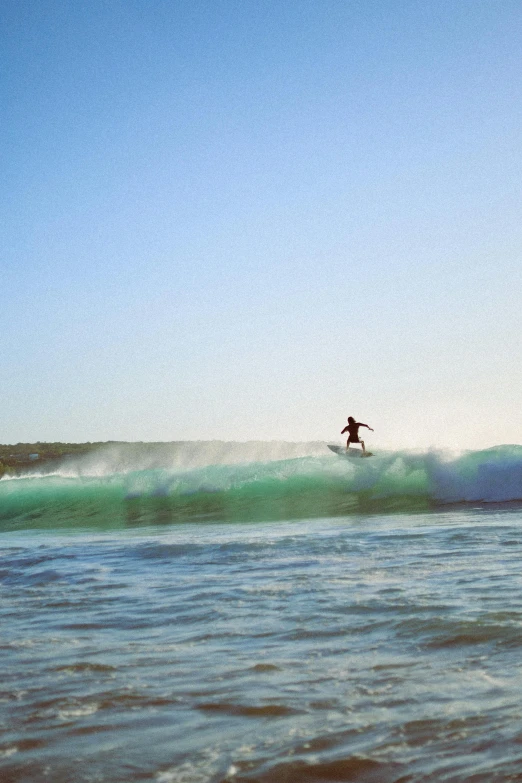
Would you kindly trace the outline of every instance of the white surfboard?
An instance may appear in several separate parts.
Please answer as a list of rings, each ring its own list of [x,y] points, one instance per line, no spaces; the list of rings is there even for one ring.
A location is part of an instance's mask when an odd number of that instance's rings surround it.
[[[340,446],[336,444],[327,444],[329,449],[333,452],[340,456],[348,458],[364,458],[374,456],[372,452],[367,451],[363,453],[362,449],[351,448],[347,450],[344,446]]]

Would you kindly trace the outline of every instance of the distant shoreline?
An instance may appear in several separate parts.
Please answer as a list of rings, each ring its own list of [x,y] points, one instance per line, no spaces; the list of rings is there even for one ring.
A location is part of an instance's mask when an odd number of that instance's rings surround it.
[[[83,456],[104,446],[119,443],[115,441],[105,442],[65,443],[59,442],[49,443],[43,442],[8,444],[0,444],[0,477],[6,474],[16,474],[29,468],[34,468],[50,462],[61,461],[68,458]]]
[[[212,440],[147,441],[111,441],[74,443],[64,442],[40,442],[9,444],[0,444],[0,478],[5,475],[17,475],[23,473],[40,471],[44,466],[46,473],[52,467],[105,450],[123,450],[123,455],[147,455],[156,462],[166,454],[169,462],[173,451],[178,452],[182,449],[204,446],[211,446],[218,452],[231,444],[242,452],[262,447],[273,446],[279,449],[283,444],[290,446],[292,453],[288,456],[300,456],[301,446],[313,446],[320,451],[325,444],[321,441],[292,442],[269,440],[231,441],[214,439]]]

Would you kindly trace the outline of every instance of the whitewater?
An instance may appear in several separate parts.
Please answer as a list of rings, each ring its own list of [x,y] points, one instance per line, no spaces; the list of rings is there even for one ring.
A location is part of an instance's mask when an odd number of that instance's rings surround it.
[[[152,780],[161,783],[265,783],[352,781],[359,783],[498,782],[522,780],[522,568],[522,445],[501,445],[478,451],[379,451],[369,460],[349,460],[330,453],[325,443],[186,443],[170,444],[113,444],[83,457],[45,465],[0,480],[0,780],[4,783],[123,783]]]

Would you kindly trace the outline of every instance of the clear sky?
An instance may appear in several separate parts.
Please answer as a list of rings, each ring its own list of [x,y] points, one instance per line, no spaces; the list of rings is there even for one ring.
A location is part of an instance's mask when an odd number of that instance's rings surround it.
[[[522,194],[522,5],[519,0],[98,0],[4,0],[0,6],[2,195],[1,318],[2,415],[0,442],[217,439],[338,440],[348,414],[372,425],[371,446],[472,448],[522,442],[521,390]]]

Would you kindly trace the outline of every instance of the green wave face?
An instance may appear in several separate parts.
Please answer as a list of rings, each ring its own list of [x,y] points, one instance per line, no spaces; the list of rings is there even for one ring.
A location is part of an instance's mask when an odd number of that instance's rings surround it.
[[[450,456],[435,452],[419,453],[397,452],[381,454],[366,460],[350,459],[329,455],[237,464],[212,464],[195,468],[129,470],[98,475],[36,475],[0,481],[0,530],[93,528],[112,529],[143,525],[204,521],[247,522],[341,516],[362,513],[421,512],[449,503],[522,501],[522,446],[501,446],[483,451]]]

